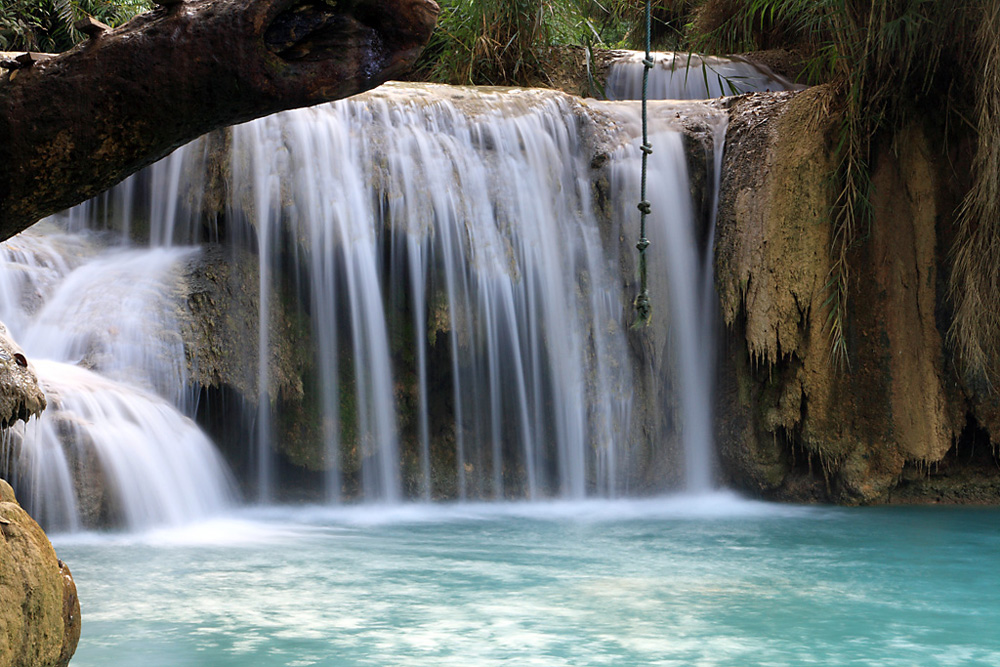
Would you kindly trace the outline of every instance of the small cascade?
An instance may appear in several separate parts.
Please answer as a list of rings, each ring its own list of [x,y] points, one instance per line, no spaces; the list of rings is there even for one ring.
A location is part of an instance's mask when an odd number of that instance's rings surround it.
[[[232,505],[233,497],[225,463],[205,434],[173,405],[155,394],[109,379],[79,366],[40,359],[34,363],[49,404],[43,416],[35,423],[17,426],[14,434],[19,440],[19,459],[13,481],[26,483],[29,505],[49,529],[74,530],[80,527],[81,509],[90,518],[136,530],[162,525],[178,525],[221,512]],[[68,472],[88,473],[75,483]]]
[[[27,506],[50,528],[65,529],[108,522],[134,529],[165,523],[177,523],[217,512],[233,502],[232,489],[225,466],[211,442],[181,410],[191,410],[177,303],[177,267],[197,250],[188,248],[140,250],[105,247],[105,239],[88,233],[67,234],[48,222],[5,243],[0,250],[0,314],[33,362],[50,406],[37,420],[11,430],[2,474],[26,489]]]
[[[684,389],[680,398],[684,426],[682,432],[685,456],[685,487],[688,492],[699,493],[712,490],[714,475],[713,403],[718,321],[718,301],[714,281],[714,236],[727,123],[721,119],[711,127],[713,149],[710,158],[711,195],[707,231],[700,240],[694,228],[681,216],[663,216],[654,197],[653,231],[650,235],[658,262],[668,272],[675,354]],[[800,88],[761,65],[736,56],[722,57],[676,52],[652,53],[655,66],[650,70],[647,93],[650,100],[698,100],[755,92],[790,90]],[[620,100],[641,100],[645,53],[634,51],[612,64],[606,85],[608,98]],[[672,149],[665,156],[663,151],[653,151],[651,170],[662,173],[682,167],[674,162],[676,151]],[[675,138],[661,135],[653,139],[653,146]],[[676,195],[671,195],[667,201],[679,201]]]
[[[187,391],[184,345],[179,332],[179,314],[171,290],[176,279],[175,269],[193,250],[114,250],[94,257],[65,276],[59,286],[34,315],[21,336],[33,357],[77,363],[96,371],[109,378],[130,383],[163,396],[178,406],[183,406]]]
[[[707,56],[684,52],[653,52],[654,65],[650,72],[648,86],[648,99],[673,100],[701,100],[746,93],[788,90],[795,88],[793,84],[761,65],[736,56],[729,57]],[[643,61],[646,54],[636,51],[628,51],[626,56],[612,62],[605,88],[608,98],[615,100],[639,100],[642,96]]]
[[[709,127],[712,137],[708,174],[710,178],[707,218],[702,229],[693,223],[698,217],[689,193],[689,170],[680,133],[660,129],[649,134],[654,150],[648,162],[652,210],[647,222],[649,242],[650,290],[654,305],[652,323],[669,332],[662,354],[666,359],[662,363],[672,369],[673,379],[667,382],[673,396],[669,400],[679,404],[679,427],[683,456],[683,489],[690,493],[704,493],[715,487],[713,417],[715,356],[718,343],[717,326],[718,299],[715,292],[713,266],[714,226],[718,195],[718,181],[727,125],[725,117],[720,115]],[[634,166],[640,158],[638,145],[624,146],[611,171],[611,189],[638,193],[638,175]],[[617,211],[618,216],[635,216],[635,201],[622,198]]]

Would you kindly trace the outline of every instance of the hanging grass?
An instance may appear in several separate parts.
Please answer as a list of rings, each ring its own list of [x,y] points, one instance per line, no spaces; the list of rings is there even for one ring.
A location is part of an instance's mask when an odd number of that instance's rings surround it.
[[[976,92],[975,120],[977,135],[972,184],[959,213],[957,231],[952,251],[953,267],[948,290],[955,310],[949,335],[966,373],[995,385],[1000,364],[1000,0],[984,0],[975,42],[975,75],[980,77]]]
[[[933,97],[935,109],[962,109],[965,84],[955,85],[954,76],[976,71],[967,69],[974,39],[984,4],[975,0],[885,0],[873,3],[861,0],[708,0],[697,7],[691,27],[694,46],[716,52],[744,52],[783,46],[800,47],[807,54],[801,69],[808,82],[832,82],[836,93],[830,110],[841,117],[835,144],[838,192],[833,212],[832,267],[826,287],[827,322],[832,360],[842,367],[849,366],[846,324],[849,297],[851,252],[867,235],[874,218],[871,207],[873,147],[880,138],[888,140],[923,111],[922,104]],[[991,324],[957,325],[956,334],[972,361],[983,358],[975,343]],[[998,167],[994,140],[979,148],[994,157],[984,157],[980,170]],[[995,192],[980,197],[992,202],[994,219],[1000,210],[1000,196]],[[1000,304],[1000,270],[995,270],[993,303]],[[967,207],[973,219],[986,212],[982,204],[973,202]],[[986,81],[971,82],[996,94],[996,84]],[[997,119],[981,117],[980,127]],[[977,289],[985,290],[984,280],[978,280]],[[996,31],[990,46],[996,50]]]

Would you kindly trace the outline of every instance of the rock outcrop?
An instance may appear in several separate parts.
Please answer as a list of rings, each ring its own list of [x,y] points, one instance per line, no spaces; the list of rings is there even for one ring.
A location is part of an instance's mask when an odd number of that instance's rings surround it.
[[[23,351],[10,336],[6,326],[0,323],[0,428],[8,427],[18,420],[26,421],[33,415],[39,414],[46,406],[45,396],[39,386],[37,377],[31,364],[24,355]]]
[[[18,504],[11,487],[0,479],[0,667],[52,667],[68,665],[79,640],[81,628],[80,608],[75,585],[69,569],[57,556],[41,528]]]
[[[831,360],[829,326],[833,183],[836,119],[826,108],[830,92],[821,87],[796,94],[753,95],[734,101],[721,198],[717,250],[717,283],[728,335],[719,402],[719,440],[726,478],[736,486],[767,498],[862,503],[901,501],[998,502],[996,474],[959,473],[957,459],[970,460],[972,441],[979,440],[976,469],[994,464],[995,448],[990,442],[990,401],[962,384],[944,339],[950,315],[941,276],[947,269],[947,238],[959,196],[930,129],[915,124],[906,128],[878,150],[873,166],[873,226],[849,254],[850,296],[844,319],[851,364],[843,369]]]
[[[50,667],[68,665],[80,637],[80,608],[75,585],[69,569],[56,555],[43,530],[18,504],[12,487],[0,478],[0,667]],[[47,405],[33,368],[1,322],[0,325],[0,429],[40,413]]]

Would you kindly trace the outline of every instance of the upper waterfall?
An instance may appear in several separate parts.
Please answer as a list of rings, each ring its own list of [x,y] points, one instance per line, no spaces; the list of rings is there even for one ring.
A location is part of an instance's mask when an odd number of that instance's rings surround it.
[[[700,100],[747,93],[788,90],[799,87],[762,65],[738,56],[723,57],[702,55],[688,52],[652,52],[654,65],[650,72],[647,90],[649,99]],[[610,100],[636,100],[642,98],[642,78],[644,53],[636,51],[625,51],[624,56],[612,62],[605,88]]]

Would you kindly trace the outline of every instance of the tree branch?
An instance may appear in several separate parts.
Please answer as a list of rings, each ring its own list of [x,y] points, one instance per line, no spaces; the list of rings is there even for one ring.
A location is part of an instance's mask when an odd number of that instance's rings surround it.
[[[0,76],[0,241],[47,216],[93,197],[181,145],[209,131],[279,111],[347,97],[373,87],[408,69],[433,30],[439,6],[432,0],[196,0],[190,3],[159,7],[114,30],[102,32],[68,52]]]

